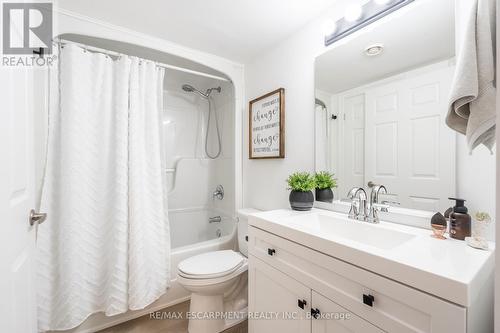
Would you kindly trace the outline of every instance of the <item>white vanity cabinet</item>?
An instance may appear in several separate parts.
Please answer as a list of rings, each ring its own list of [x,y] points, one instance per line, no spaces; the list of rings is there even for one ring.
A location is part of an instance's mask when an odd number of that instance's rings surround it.
[[[362,332],[367,333],[382,333],[382,330],[343,308],[339,305],[314,291],[274,268],[254,256],[250,256],[249,281],[249,292],[250,312],[254,318],[249,321],[250,332],[324,333]]]
[[[436,333],[467,333],[467,309],[369,271],[252,226],[249,229],[249,312],[250,316],[263,312],[272,312],[281,315],[296,313],[301,320],[287,318],[279,320],[250,318],[249,327],[251,333],[304,332],[322,333],[331,332],[351,332],[368,333],[372,332],[419,333],[429,332]],[[350,318],[344,318],[345,313]]]

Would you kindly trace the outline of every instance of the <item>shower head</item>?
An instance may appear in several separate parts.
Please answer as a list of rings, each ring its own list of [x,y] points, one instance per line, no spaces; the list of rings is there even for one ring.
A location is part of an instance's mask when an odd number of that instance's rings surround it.
[[[208,98],[212,92],[212,91],[216,90],[219,94],[221,91],[221,87],[207,89],[206,93],[204,93],[199,90],[188,84],[183,84],[182,87],[183,90],[187,92],[194,92],[198,94],[204,98]]]

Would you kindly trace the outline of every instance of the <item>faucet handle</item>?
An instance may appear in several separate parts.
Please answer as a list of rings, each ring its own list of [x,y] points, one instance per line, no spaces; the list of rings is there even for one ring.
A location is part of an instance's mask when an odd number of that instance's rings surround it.
[[[380,210],[386,212],[387,212],[388,208],[392,207],[391,206],[387,204],[380,204],[376,203],[372,205],[372,207],[378,210]]]
[[[389,201],[385,200],[387,201],[383,201],[380,203],[384,205],[395,206],[400,206],[401,204],[400,202],[394,201]]]
[[[359,199],[355,198],[352,199],[348,198],[345,198],[340,200],[340,201],[346,203],[350,203],[350,209],[348,215],[349,218],[352,219],[356,219],[358,212],[360,201]]]
[[[380,208],[382,212],[388,212],[388,209],[391,207],[400,206],[401,204],[400,202],[394,201],[382,201],[382,203],[380,204],[374,204],[374,206]]]

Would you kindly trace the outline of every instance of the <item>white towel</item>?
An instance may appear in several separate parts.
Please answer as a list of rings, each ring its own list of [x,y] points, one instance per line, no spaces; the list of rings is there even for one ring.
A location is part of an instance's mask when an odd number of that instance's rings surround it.
[[[496,111],[495,66],[495,16],[496,10],[494,1],[484,0],[474,0],[471,11],[471,16],[468,23],[458,57],[457,66],[451,92],[450,105],[446,121],[447,125],[458,132],[466,135],[470,152],[479,145],[484,144],[491,152],[495,143]]]

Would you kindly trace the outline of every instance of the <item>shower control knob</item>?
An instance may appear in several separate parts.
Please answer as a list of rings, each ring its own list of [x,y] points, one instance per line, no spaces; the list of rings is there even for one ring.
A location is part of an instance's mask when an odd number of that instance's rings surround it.
[[[213,200],[214,199],[223,200],[224,196],[224,189],[222,185],[218,185],[212,195]]]

